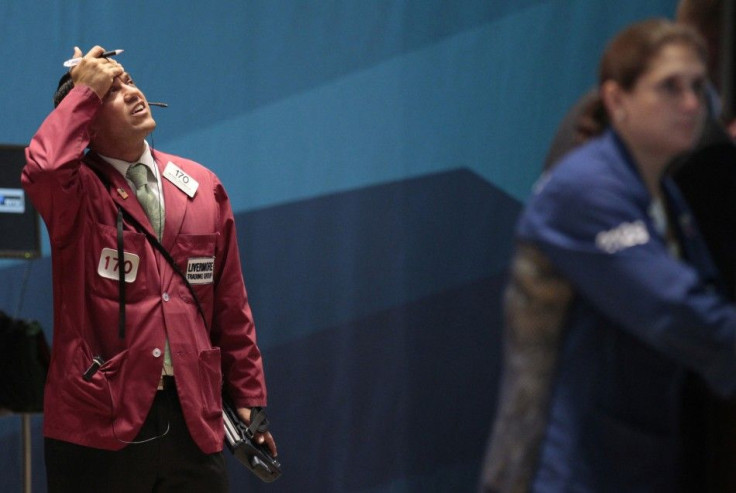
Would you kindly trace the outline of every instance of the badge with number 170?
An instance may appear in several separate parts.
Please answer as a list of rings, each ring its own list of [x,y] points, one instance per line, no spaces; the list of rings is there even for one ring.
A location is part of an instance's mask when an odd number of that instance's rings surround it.
[[[139,256],[132,253],[124,252],[122,263],[119,261],[117,251],[110,248],[103,248],[101,254],[98,265],[98,274],[102,277],[115,280],[118,280],[120,271],[122,269],[127,283],[133,282],[136,278],[140,260]]]

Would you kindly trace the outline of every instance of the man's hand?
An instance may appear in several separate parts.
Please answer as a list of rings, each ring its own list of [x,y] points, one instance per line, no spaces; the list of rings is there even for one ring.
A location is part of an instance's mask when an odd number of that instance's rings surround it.
[[[266,431],[265,433],[255,433],[254,439],[257,444],[266,444],[271,454],[274,458],[277,457],[277,448],[274,440],[270,432]],[[237,412],[241,419],[248,425],[250,425],[251,409],[249,408],[237,408]]]
[[[89,87],[102,99],[106,95],[113,83],[114,79],[124,73],[123,67],[117,62],[109,58],[104,58],[100,56],[106,51],[100,46],[94,46],[86,55],[82,56],[82,51],[77,47],[74,48],[73,58],[82,58],[81,62],[70,70],[71,75],[75,86],[80,85],[85,85]]]

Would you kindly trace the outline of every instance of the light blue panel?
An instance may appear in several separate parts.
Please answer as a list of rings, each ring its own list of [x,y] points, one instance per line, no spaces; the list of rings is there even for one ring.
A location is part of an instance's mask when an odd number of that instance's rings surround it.
[[[161,149],[200,160],[218,173],[230,191],[236,210],[247,210],[458,167],[468,167],[522,201],[536,177],[556,124],[575,98],[594,83],[596,63],[606,39],[627,22],[654,15],[671,15],[676,1],[624,2],[549,0],[508,5],[469,1],[450,9],[434,2],[333,2],[330,6],[293,3],[247,2],[235,5],[194,3],[185,10],[176,2],[65,2],[48,0],[30,3],[10,0],[1,6],[0,52],[5,60],[21,59],[23,63],[0,66],[4,90],[0,96],[7,117],[0,123],[0,143],[25,144],[51,108],[50,95],[61,70],[60,64],[75,43],[86,48],[94,42],[129,50],[120,57],[152,100],[171,101],[169,110],[155,110],[159,127],[152,139]],[[323,32],[324,43],[306,36]],[[444,11],[445,24],[431,16]],[[331,28],[326,19],[339,23]]]
[[[253,209],[407,176],[411,170],[406,167],[403,150],[404,120],[401,116],[404,96],[396,67],[400,62],[391,61],[376,68],[346,77],[331,84],[319,87],[305,94],[286,99],[246,115],[223,122],[197,133],[162,143],[161,149],[171,149],[204,162],[217,173],[226,184],[236,209]]]
[[[176,138],[161,140],[161,148],[198,159],[214,169],[227,185],[236,210],[247,210],[459,167],[468,167],[523,202],[539,172],[553,131],[569,105],[595,82],[597,62],[607,37],[631,20],[672,11],[672,1],[622,4],[615,14],[590,2],[542,2],[426,46],[289,97]],[[179,118],[180,109],[170,108],[168,113],[156,112],[162,128],[168,120]]]

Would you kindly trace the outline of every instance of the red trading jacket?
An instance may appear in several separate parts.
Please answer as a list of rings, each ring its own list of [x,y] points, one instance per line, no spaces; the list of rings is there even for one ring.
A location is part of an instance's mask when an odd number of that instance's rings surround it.
[[[223,186],[212,172],[195,162],[156,151],[152,152],[160,171],[166,214],[162,243],[183,272],[206,269],[208,260],[215,262],[212,277],[193,285],[207,318],[207,329],[183,280],[132,224],[123,221],[126,282],[126,327],[124,340],[118,336],[118,280],[108,277],[117,266],[116,225],[118,205],[152,231],[148,219],[123,176],[92,152],[84,154],[89,143],[88,126],[102,102],[88,87],[76,87],[46,119],[26,150],[27,163],[22,174],[22,184],[47,225],[51,242],[54,303],[54,324],[52,356],[45,393],[44,433],[46,437],[116,451],[135,438],[151,406],[162,370],[165,336],[169,338],[179,398],[191,436],[205,454],[222,450],[224,434],[221,405],[222,381],[238,407],[265,406],[266,392],[261,356],[242,275],[232,210]],[[164,169],[171,162],[200,184],[192,199],[164,176]],[[81,377],[97,355],[106,361],[89,382]],[[93,167],[108,179],[109,189],[93,171]]]

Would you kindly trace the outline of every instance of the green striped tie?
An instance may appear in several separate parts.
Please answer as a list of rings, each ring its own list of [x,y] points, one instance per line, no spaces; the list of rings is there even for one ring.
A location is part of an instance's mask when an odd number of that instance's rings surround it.
[[[160,202],[151,189],[148,184],[148,168],[142,163],[138,163],[129,167],[125,176],[134,183],[136,197],[146,213],[154,229],[159,240],[161,239],[164,219]]]

